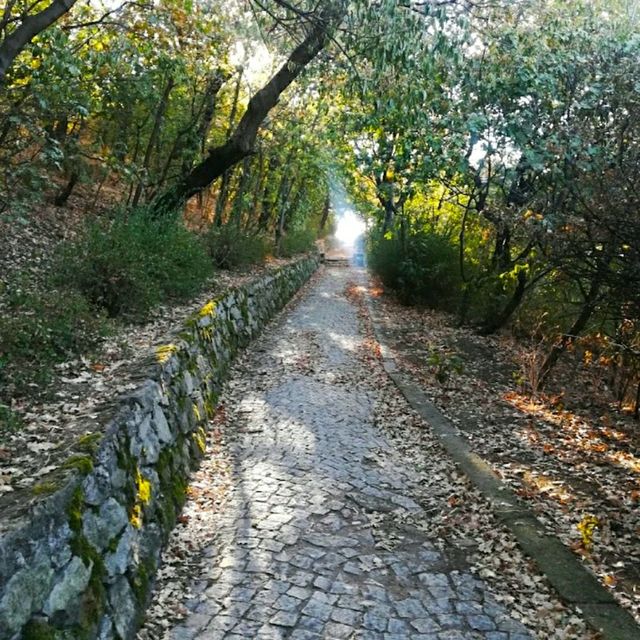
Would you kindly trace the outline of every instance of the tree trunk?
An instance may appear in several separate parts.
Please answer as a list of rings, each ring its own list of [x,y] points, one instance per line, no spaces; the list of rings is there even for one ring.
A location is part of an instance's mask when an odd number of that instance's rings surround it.
[[[250,179],[251,171],[251,157],[246,157],[243,161],[242,169],[234,199],[231,217],[236,227],[240,228],[242,214],[244,207],[244,196]]]
[[[206,143],[216,107],[217,99],[218,94],[228,77],[223,71],[218,70],[209,80],[205,93],[203,101],[203,108],[202,115],[198,131],[198,138],[200,142],[200,152],[204,155],[206,147]]]
[[[272,187],[272,183],[274,180],[272,177],[279,165],[279,160],[275,157],[271,157],[267,164],[267,171],[265,172],[264,187],[262,191],[260,216],[259,218],[258,227],[260,231],[265,231],[267,230],[272,213],[271,202],[271,196],[273,192]]]
[[[279,208],[278,223],[275,230],[275,241],[276,253],[280,253],[282,237],[283,237],[285,228],[286,206],[286,199],[284,191],[283,193]],[[287,176],[285,172],[280,188],[286,191],[288,182]]]
[[[550,373],[560,357],[574,340],[583,331],[596,308],[600,289],[600,280],[596,276],[586,297],[580,313],[567,333],[564,334],[554,345],[541,366],[539,378],[539,388],[543,387],[547,381]]]
[[[15,59],[26,46],[38,35],[71,9],[78,0],[53,0],[46,8],[36,14],[30,15],[21,20],[19,26],[6,36],[0,44],[0,86],[4,84],[6,74]]]
[[[289,231],[290,224],[294,217],[294,215],[298,208],[303,194],[303,190],[302,185],[298,182],[297,188],[293,197],[291,195],[293,188],[289,189],[289,198],[288,196],[289,205],[286,212],[284,222],[284,229],[285,233]]]
[[[393,229],[395,217],[395,207],[393,202],[393,198],[392,196],[384,200],[384,209],[383,234],[385,234]]]
[[[219,70],[209,78],[203,95],[200,113],[192,122],[178,132],[171,150],[166,159],[160,178],[156,187],[156,192],[164,187],[172,162],[182,153],[182,174],[185,175],[190,171],[197,156],[198,150],[204,155],[209,130],[214,116],[217,102],[217,96],[228,76]],[[191,139],[190,142],[184,142],[188,135]],[[193,130],[197,127],[197,131]]]
[[[504,273],[510,270],[512,266],[511,253],[511,236],[509,226],[503,222],[494,222],[496,233],[496,237],[492,261],[493,268],[499,273]]]
[[[526,289],[527,281],[527,276],[525,270],[520,270],[517,274],[517,284],[514,292],[508,303],[504,308],[501,313],[497,314],[494,318],[488,319],[480,330],[480,335],[489,335],[494,333],[501,329],[509,320],[513,314],[518,308],[523,300]]]
[[[138,205],[149,169],[154,146],[159,138],[163,120],[168,106],[169,97],[175,83],[173,77],[170,76],[164,90],[157,108],[152,129],[145,153],[143,164],[143,174],[138,183],[132,203],[133,208]]]
[[[330,211],[330,195],[331,194],[327,193],[319,226],[319,231],[320,233],[324,232],[329,217]]]
[[[472,283],[468,282],[463,284],[462,293],[457,311],[457,318],[456,327],[463,327],[466,323],[471,301],[471,291]]]
[[[277,103],[283,91],[291,85],[307,66],[320,52],[328,41],[331,29],[344,15],[344,7],[338,11],[328,12],[319,16],[306,37],[293,51],[286,62],[278,71],[250,100],[246,111],[229,139],[222,145],[211,150],[206,158],[201,162],[171,190],[162,195],[155,201],[154,212],[157,216],[172,215],[189,198],[205,189],[217,178],[248,155],[252,154],[259,129],[266,116]]]
[[[265,172],[264,161],[262,149],[260,149],[256,163],[257,165],[257,174],[254,170],[252,192],[252,202],[250,211],[255,216],[259,213],[261,195],[263,191],[265,182],[264,178]],[[252,216],[248,215],[245,222],[244,228],[247,230],[254,228],[253,222],[256,222],[255,228],[259,229],[260,221],[259,215],[256,220],[252,220]]]
[[[224,172],[216,201],[214,221],[214,225],[220,227],[223,223],[223,217],[228,199],[232,177],[234,172],[232,167]],[[227,138],[232,134],[238,108],[243,71],[240,70],[236,84],[233,101],[228,123],[227,134]]]
[[[66,185],[56,196],[54,200],[54,205],[60,207],[65,205],[79,179],[79,175],[77,171],[73,171]]]

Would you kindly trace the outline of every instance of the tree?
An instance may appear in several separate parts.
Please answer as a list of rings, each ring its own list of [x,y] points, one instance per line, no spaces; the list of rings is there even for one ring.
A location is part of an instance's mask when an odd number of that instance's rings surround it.
[[[250,100],[246,110],[232,134],[225,143],[210,150],[206,158],[198,164],[171,189],[157,199],[154,209],[157,214],[161,215],[173,212],[189,198],[205,189],[216,179],[247,156],[254,153],[255,142],[260,127],[267,115],[277,103],[281,95],[299,76],[306,67],[323,49],[330,39],[333,31],[340,22],[346,10],[344,3],[336,1],[318,13],[308,15],[307,32],[303,40],[295,48],[277,72]]]
[[[53,0],[43,9],[35,13],[30,13],[28,8],[22,9],[18,0],[9,0],[4,10],[4,14],[0,22],[0,31],[3,35],[0,45],[0,86],[4,83],[6,74],[15,59],[33,39],[67,13],[76,4],[77,0]],[[13,9],[17,9],[18,15],[12,15]]]

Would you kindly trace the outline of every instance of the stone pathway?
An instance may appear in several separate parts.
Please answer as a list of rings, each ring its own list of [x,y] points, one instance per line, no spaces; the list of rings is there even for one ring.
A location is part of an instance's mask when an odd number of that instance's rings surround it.
[[[169,632],[171,640],[357,638],[375,640],[438,639],[526,640],[531,636],[493,598],[484,584],[417,530],[403,525],[403,516],[420,516],[423,510],[415,500],[418,474],[373,424],[373,408],[376,391],[357,352],[362,340],[356,309],[343,294],[348,282],[364,278],[364,273],[349,269],[327,269],[299,304],[252,346],[243,378],[230,380],[236,398],[240,389],[242,400],[232,413],[237,436],[230,448],[233,462],[233,490],[224,511],[210,516],[216,519],[218,533],[205,553],[212,563],[204,576],[194,576],[194,587],[200,594],[190,602],[188,618]],[[383,531],[371,514],[386,514]]]

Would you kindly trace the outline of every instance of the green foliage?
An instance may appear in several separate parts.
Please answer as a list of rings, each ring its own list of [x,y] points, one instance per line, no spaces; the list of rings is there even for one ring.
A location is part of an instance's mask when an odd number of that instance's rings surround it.
[[[441,385],[446,386],[447,384],[454,375],[461,375],[464,371],[464,364],[462,358],[455,353],[449,350],[439,349],[432,349],[429,354],[427,361],[436,380]]]
[[[52,365],[72,357],[77,353],[90,351],[106,333],[107,329],[103,316],[92,308],[85,298],[76,292],[58,289],[39,293],[25,292],[20,288],[9,285],[9,312],[0,316],[0,361],[3,365],[0,369],[0,387],[11,385],[18,394],[26,389],[26,385],[46,383],[50,379]],[[4,422],[11,425],[12,420],[9,412]]]
[[[233,224],[228,224],[220,227],[212,226],[207,233],[205,237],[206,246],[210,256],[216,266],[222,269],[229,269],[263,263],[272,248],[269,241],[263,234],[251,234],[241,230]]]
[[[72,286],[96,306],[105,310],[109,316],[128,315],[143,317],[156,305],[167,299],[184,299],[197,292],[212,273],[212,266],[201,239],[177,222],[150,219],[141,209],[128,216],[119,215],[112,221],[98,221],[90,223],[79,239],[63,246],[59,253],[55,274],[55,281]]]
[[[315,232],[307,228],[299,228],[286,233],[281,240],[279,250],[279,254],[284,257],[291,257],[297,254],[308,252],[313,249],[316,238]]]
[[[0,403],[0,441],[3,434],[10,433],[18,430],[22,426],[22,422],[18,416],[12,411],[10,407]],[[0,381],[1,379],[1,370],[0,372]]]
[[[379,275],[385,285],[395,290],[402,302],[424,304],[434,308],[449,309],[455,305],[460,291],[460,280],[457,262],[458,258],[456,249],[446,237],[423,230],[416,233],[409,234],[403,243],[399,234],[382,234],[378,231],[371,235],[369,242],[369,264],[373,271]]]

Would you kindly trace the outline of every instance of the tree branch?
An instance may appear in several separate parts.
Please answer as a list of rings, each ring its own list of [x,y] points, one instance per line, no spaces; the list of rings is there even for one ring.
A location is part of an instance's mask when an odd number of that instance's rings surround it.
[[[78,0],[52,0],[51,4],[38,13],[25,17],[17,28],[4,38],[0,45],[0,85],[4,83],[6,73],[15,59],[32,39],[47,28],[70,10]]]

